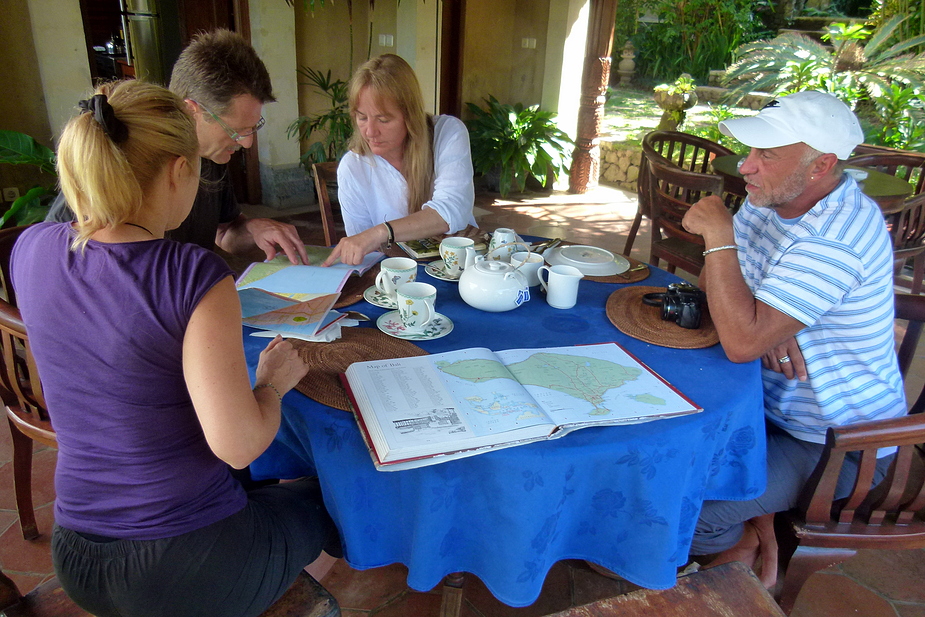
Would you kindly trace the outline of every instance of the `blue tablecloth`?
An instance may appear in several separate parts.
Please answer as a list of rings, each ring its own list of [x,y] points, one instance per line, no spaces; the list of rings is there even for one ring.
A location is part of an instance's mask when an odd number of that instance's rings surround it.
[[[408,586],[423,592],[435,588],[448,573],[462,571],[476,574],[499,600],[514,607],[534,603],[549,569],[559,560],[579,558],[599,563],[643,587],[662,589],[674,586],[677,566],[685,563],[694,527],[703,499],[744,500],[758,495],[765,489],[765,450],[760,365],[729,363],[719,345],[702,350],[676,350],[644,343],[620,333],[605,316],[605,301],[620,285],[581,280],[577,307],[569,310],[552,309],[536,286],[528,303],[508,313],[486,313],[462,303],[455,284],[431,279],[420,266],[418,277],[438,287],[437,310],[453,319],[456,328],[445,338],[417,344],[432,353],[480,345],[494,350],[617,341],[704,409],[702,413],[630,426],[585,428],[553,441],[510,448],[418,469],[393,472],[376,472],[352,414],[323,406],[294,390],[285,396],[283,424],[274,443],[250,468],[255,478],[290,478],[318,473],[328,509],[339,527],[350,567],[365,569],[400,562],[408,566]],[[245,327],[245,347],[251,372],[267,340],[250,337]],[[639,284],[661,286],[678,279],[654,267],[649,278]],[[385,311],[364,302],[355,307],[375,319]]]

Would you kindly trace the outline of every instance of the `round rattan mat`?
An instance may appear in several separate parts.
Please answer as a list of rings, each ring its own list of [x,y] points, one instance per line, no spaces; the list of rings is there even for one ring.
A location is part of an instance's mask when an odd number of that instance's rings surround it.
[[[296,387],[298,391],[322,404],[346,411],[352,410],[347,394],[340,380],[340,375],[354,362],[426,355],[428,353],[409,341],[391,337],[375,328],[347,327],[342,329],[342,337],[336,341],[315,343],[293,339],[289,340],[309,367],[309,371]]]
[[[586,276],[585,279],[598,282],[609,283],[618,283],[625,284],[638,282],[644,280],[649,276],[650,272],[648,265],[629,256],[625,257],[630,264],[630,270],[622,274],[606,276]],[[632,270],[635,268],[641,268],[638,270]]]
[[[704,311],[700,328],[696,329],[681,328],[676,323],[661,320],[661,307],[644,305],[641,299],[645,293],[665,292],[665,287],[635,286],[618,289],[609,296],[606,305],[606,313],[610,321],[624,334],[646,342],[665,347],[681,349],[693,349],[709,347],[719,343],[719,338],[708,312]]]
[[[359,276],[354,275],[349,277],[344,286],[338,299],[333,308],[338,309],[346,307],[356,303],[363,299],[363,294],[366,289],[375,284],[376,277],[380,271],[380,265],[376,264],[365,273]]]

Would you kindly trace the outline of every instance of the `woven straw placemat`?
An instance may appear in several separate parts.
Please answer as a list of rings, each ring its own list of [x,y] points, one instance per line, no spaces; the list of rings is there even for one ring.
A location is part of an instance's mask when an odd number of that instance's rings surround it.
[[[625,284],[638,282],[648,278],[650,271],[649,265],[639,261],[631,257],[625,256],[630,265],[630,270],[637,267],[644,266],[639,270],[631,271],[621,274],[606,276],[585,276],[587,280],[606,283],[616,283]]]
[[[693,349],[709,347],[719,343],[719,338],[708,312],[704,310],[701,326],[697,329],[680,328],[675,322],[661,320],[661,307],[645,305],[642,301],[643,294],[666,291],[664,287],[636,286],[618,289],[609,296],[606,305],[606,313],[610,321],[624,334],[646,342],[665,347],[681,349]]]
[[[342,290],[340,295],[333,308],[338,309],[346,307],[356,303],[363,299],[363,294],[366,289],[375,284],[375,280],[380,270],[380,264],[376,264],[365,273],[359,276],[353,275],[349,277]]]
[[[307,374],[296,387],[298,391],[318,402],[328,406],[346,411],[351,411],[351,404],[339,376],[354,362],[427,355],[428,353],[409,341],[391,337],[375,328],[346,327],[342,329],[342,338],[332,342],[316,343],[293,339],[289,340],[310,368]]]

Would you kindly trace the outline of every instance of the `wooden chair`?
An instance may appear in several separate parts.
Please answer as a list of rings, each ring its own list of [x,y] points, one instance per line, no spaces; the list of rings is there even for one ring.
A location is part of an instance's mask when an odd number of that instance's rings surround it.
[[[779,593],[779,604],[788,615],[802,586],[811,574],[823,568],[845,561],[862,548],[891,549],[925,548],[925,452],[925,414],[920,413],[925,406],[925,390],[910,407],[909,416],[828,429],[823,456],[804,488],[797,507],[789,512],[779,514],[775,520],[783,578]],[[925,318],[925,295],[896,294],[896,319],[910,320],[899,350],[900,368],[905,373],[911,364]],[[861,452],[859,476],[849,497],[834,501],[834,491],[845,455],[850,452]],[[871,489],[878,448],[899,447],[894,463],[883,481]]]
[[[32,591],[23,596],[13,581],[0,571],[0,614],[9,617],[92,617],[92,615],[82,610],[67,597],[56,578],[42,583]]]
[[[0,571],[0,614],[9,617],[92,617],[92,615],[82,610],[67,597],[56,578],[46,581],[25,596],[21,595],[14,582]],[[261,617],[338,617],[341,613],[336,600],[317,582],[303,570],[286,593],[261,615]]]
[[[314,163],[312,167],[324,232],[326,246],[333,246],[342,236],[337,228],[328,191],[328,183],[336,183],[338,162]]]
[[[730,615],[754,617],[783,617],[783,613],[752,572],[741,563],[732,562],[679,578],[675,586],[665,590],[642,589],[555,613],[546,617],[713,617],[719,615]]]
[[[0,274],[4,290],[9,301],[0,299],[0,396],[4,405],[11,433],[13,448],[13,469],[15,493],[22,534],[25,539],[33,539],[39,535],[34,512],[31,486],[33,441],[52,447],[57,447],[56,437],[50,423],[35,364],[28,342],[28,337],[19,312],[15,305],[15,293],[9,282],[10,255],[14,242],[25,227],[18,227],[0,231]]]
[[[12,438],[13,448],[13,473],[17,507],[23,537],[28,540],[33,539],[39,535],[33,507],[31,486],[33,441],[52,447],[57,447],[56,436],[50,422],[35,363],[28,341],[28,336],[17,308],[0,299],[0,376],[3,400]]]
[[[736,153],[721,145],[703,138],[677,131],[652,131],[643,138],[643,155],[641,160],[637,182],[638,208],[623,250],[623,255],[629,255],[642,220],[643,216],[651,220],[651,175],[649,171],[650,161],[655,160],[686,170],[702,173],[712,173],[710,161],[717,156],[732,155]],[[746,194],[744,180],[737,178],[728,178],[723,196],[728,206],[734,209],[740,206]]]
[[[855,156],[847,160],[853,166],[871,168],[901,178],[914,186],[913,195],[905,200],[903,208],[897,212],[885,215],[887,226],[892,236],[897,284],[909,287],[912,293],[921,293],[925,273],[925,154],[899,151],[889,151]],[[909,258],[913,259],[913,275],[911,283],[903,280],[900,275]]]
[[[723,179],[716,175],[683,170],[669,163],[664,163],[657,159],[649,159],[648,164],[652,180],[650,187],[652,226],[649,263],[657,266],[662,259],[668,263],[667,270],[672,273],[679,267],[698,276],[704,264],[704,242],[702,237],[688,232],[680,225],[683,217],[692,204],[710,194],[723,195]]]

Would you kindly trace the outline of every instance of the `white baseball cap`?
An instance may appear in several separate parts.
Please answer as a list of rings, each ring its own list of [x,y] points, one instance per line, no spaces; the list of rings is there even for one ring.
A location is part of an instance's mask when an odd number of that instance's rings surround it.
[[[779,147],[802,142],[823,153],[834,153],[841,160],[847,159],[856,146],[864,141],[864,135],[856,117],[849,107],[837,98],[827,93],[815,91],[802,91],[770,101],[756,116],[726,120],[719,123],[719,130],[725,135],[733,137],[749,147],[765,149]]]

